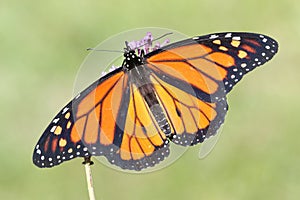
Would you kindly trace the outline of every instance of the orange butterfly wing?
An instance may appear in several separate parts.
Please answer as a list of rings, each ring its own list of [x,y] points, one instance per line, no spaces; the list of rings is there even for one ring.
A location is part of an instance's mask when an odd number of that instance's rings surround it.
[[[263,35],[248,33],[222,33],[192,38],[169,45],[145,55],[145,61],[148,67],[156,77],[160,85],[158,95],[167,112],[168,120],[171,124],[180,124],[180,126],[173,125],[171,141],[184,146],[197,144],[210,136],[215,134],[224,120],[227,110],[226,95],[238,81],[240,81],[244,75],[258,66],[262,65],[273,57],[277,51],[278,45],[275,40]],[[167,91],[172,87],[173,93]]]
[[[278,51],[278,43],[268,36],[252,33],[221,33],[196,37],[171,44],[148,54],[145,57],[147,62],[162,72],[183,82],[187,82],[203,93],[202,98],[205,98],[205,94],[217,97],[223,96],[229,92],[236,83],[240,81],[243,76],[254,69],[270,60]],[[209,97],[205,99],[209,100]]]
[[[140,170],[154,165],[165,158],[169,153],[168,141],[166,137],[158,127],[157,123],[154,118],[150,113],[141,95],[138,91],[135,85],[129,83],[128,78],[128,74],[124,73],[120,68],[107,76],[103,77],[81,93],[78,97],[74,99],[56,116],[52,122],[44,132],[35,149],[33,157],[33,162],[40,167],[51,167],[59,164],[64,161],[77,157],[99,156],[104,155],[108,161],[125,169],[129,169]]]
[[[109,125],[113,124],[113,119],[112,115],[103,115],[105,106],[109,109],[111,106],[111,102],[109,102],[112,93],[121,95],[122,90],[126,80],[123,72],[119,69],[103,77],[94,83],[76,97],[59,112],[44,132],[34,150],[33,159],[34,164],[40,167],[51,167],[59,164],[64,161],[77,157],[87,157],[93,155],[89,148],[92,144],[100,140],[99,130],[100,124],[102,129],[106,131],[106,135],[101,134],[101,141],[104,145],[108,145],[113,141],[114,136],[109,129],[114,127]],[[114,100],[114,108],[120,108],[122,97]],[[104,149],[100,150],[98,150],[97,154],[105,154]]]
[[[204,139],[216,133],[220,126],[223,122],[227,109],[226,97],[222,97],[218,102],[208,102],[198,98],[192,87],[186,85],[179,88],[161,79],[154,73],[152,73],[151,78],[156,90],[156,94],[163,109],[168,122],[171,127],[171,133],[170,140],[175,143],[184,146],[190,146],[204,141]]]

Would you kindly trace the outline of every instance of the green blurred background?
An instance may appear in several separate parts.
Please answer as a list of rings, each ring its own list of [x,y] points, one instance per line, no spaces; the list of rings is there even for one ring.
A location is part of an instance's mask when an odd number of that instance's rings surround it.
[[[0,107],[0,137],[0,199],[88,199],[84,170],[81,159],[76,159],[51,169],[39,169],[33,165],[31,159],[33,148],[47,125],[54,116],[71,98],[77,70],[87,54],[85,48],[94,46],[114,34],[133,28],[155,26],[174,29],[191,36],[224,31],[244,31],[264,33],[277,39],[280,45],[279,52],[272,61],[245,77],[229,95],[229,103],[230,107],[221,136],[213,152],[203,160],[198,159],[199,146],[191,148],[178,160],[172,165],[164,169],[153,173],[138,175],[123,173],[111,169],[97,162],[92,168],[94,176],[94,183],[97,199],[112,200],[118,199],[129,200],[151,199],[160,200],[170,199],[175,200],[186,199],[190,200],[207,199],[213,200],[268,199],[300,199],[300,136],[299,123],[300,47],[300,4],[298,0],[287,0],[283,1],[265,0],[239,1],[241,0],[211,1],[198,0],[190,1],[159,0],[143,1],[73,1],[0,0]]]

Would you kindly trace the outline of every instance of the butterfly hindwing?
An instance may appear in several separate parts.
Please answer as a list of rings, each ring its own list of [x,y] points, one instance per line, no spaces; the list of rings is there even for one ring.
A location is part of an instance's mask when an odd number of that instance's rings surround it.
[[[127,111],[125,116],[118,116],[124,120],[125,118],[123,128],[119,131],[122,135],[121,140],[117,143],[115,143],[116,146],[115,163],[113,163],[117,165],[124,169],[129,169],[140,170],[148,167],[153,166],[163,160],[169,155],[169,146],[167,138],[160,128],[155,118],[151,112],[149,108],[137,86],[132,83],[131,82],[128,88],[129,90]]]
[[[170,125],[172,134],[169,139],[175,143],[184,146],[190,146],[204,141],[204,139],[214,135],[223,122],[227,109],[226,97],[222,97],[217,101],[213,102],[209,101],[204,101],[203,99],[199,98],[193,87],[179,87],[171,82],[166,82],[154,70],[151,76],[152,82],[155,87],[157,96],[164,111]]]

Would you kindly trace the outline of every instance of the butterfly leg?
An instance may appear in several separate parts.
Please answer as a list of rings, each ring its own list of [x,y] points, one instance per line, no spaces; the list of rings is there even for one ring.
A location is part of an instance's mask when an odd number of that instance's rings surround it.
[[[81,163],[85,165],[86,164],[93,165],[94,163],[95,162],[91,161],[91,156],[87,156],[89,157],[84,157],[84,161]]]

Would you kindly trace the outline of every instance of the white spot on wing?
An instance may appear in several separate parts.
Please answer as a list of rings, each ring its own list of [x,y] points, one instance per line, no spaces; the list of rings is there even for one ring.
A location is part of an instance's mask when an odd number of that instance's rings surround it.
[[[233,40],[241,40],[241,37],[237,36],[232,37]]]
[[[232,35],[232,33],[227,33],[225,36],[225,38],[230,38]]]
[[[74,98],[76,99],[80,97],[80,93]]]
[[[65,107],[62,112],[62,114],[63,114],[69,110],[69,108],[67,107]]]
[[[50,131],[51,132],[53,133],[55,130],[57,126],[53,126]]]
[[[41,150],[39,149],[37,149],[36,153],[40,155],[41,154]]]
[[[242,63],[241,66],[243,68],[244,68],[248,65],[246,63]]]
[[[53,120],[53,123],[57,123],[59,120],[59,118],[57,118]]]
[[[210,36],[209,39],[214,39],[219,37],[220,36],[214,34]]]

